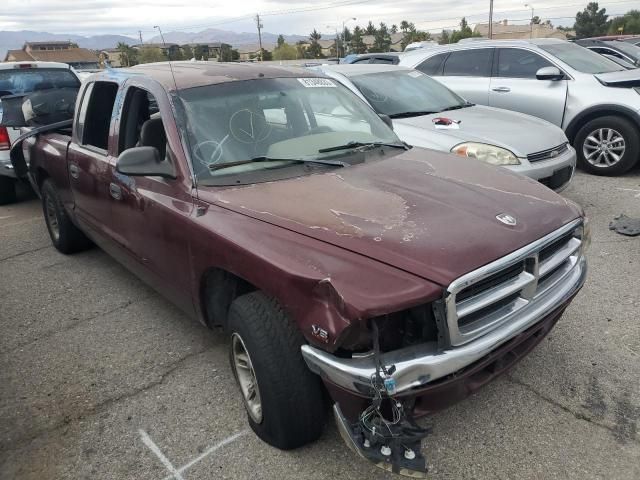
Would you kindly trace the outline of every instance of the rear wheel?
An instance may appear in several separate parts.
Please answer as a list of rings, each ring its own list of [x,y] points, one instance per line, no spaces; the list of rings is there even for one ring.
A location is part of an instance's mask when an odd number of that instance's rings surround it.
[[[56,189],[52,181],[48,179],[43,182],[41,189],[43,209],[46,224],[54,247],[62,253],[69,254],[85,250],[91,246],[90,240],[73,224],[65,211]]]
[[[16,201],[16,180],[10,177],[4,176],[0,176],[0,205],[4,205],[12,203]]]
[[[591,121],[584,125],[579,131],[576,137],[575,145],[578,155],[579,163],[584,170],[597,175],[613,176],[622,174],[629,170],[637,163],[640,152],[640,141],[638,137],[638,129],[629,121],[621,117],[613,116],[605,116]]]
[[[321,380],[307,368],[300,351],[304,339],[299,331],[276,301],[258,290],[237,298],[230,307],[228,327],[230,338],[230,358],[232,370],[240,388],[248,415],[248,420],[251,427],[260,438],[274,447],[287,450],[302,446],[317,439],[322,434],[325,412]]]

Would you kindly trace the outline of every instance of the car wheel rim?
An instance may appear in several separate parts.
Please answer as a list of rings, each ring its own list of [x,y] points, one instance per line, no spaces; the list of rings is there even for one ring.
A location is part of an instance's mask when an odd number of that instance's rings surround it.
[[[586,138],[583,144],[583,154],[586,161],[593,166],[600,168],[605,168],[613,166],[620,162],[623,157],[626,150],[626,143],[622,134],[616,130],[609,128],[600,128],[590,133]]]
[[[235,332],[232,336],[231,354],[232,352],[232,363],[235,375],[241,390],[248,413],[254,422],[258,423],[262,423],[262,406],[260,393],[256,377],[250,356],[240,335]]]
[[[49,196],[47,196],[45,202],[46,216],[47,220],[47,224],[54,239],[56,242],[59,238],[60,233],[59,230],[59,224],[58,220],[57,213],[53,199]]]

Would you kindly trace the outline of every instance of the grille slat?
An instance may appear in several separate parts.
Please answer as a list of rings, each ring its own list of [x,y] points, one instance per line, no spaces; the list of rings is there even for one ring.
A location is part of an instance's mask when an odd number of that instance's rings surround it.
[[[567,152],[569,147],[568,142],[550,149],[534,153],[527,155],[527,160],[532,163],[552,159],[557,157]]]
[[[460,345],[472,340],[507,321],[519,310],[542,297],[571,272],[577,263],[581,253],[583,226],[577,221],[506,257],[462,277],[450,285],[447,301],[447,321],[452,345]]]

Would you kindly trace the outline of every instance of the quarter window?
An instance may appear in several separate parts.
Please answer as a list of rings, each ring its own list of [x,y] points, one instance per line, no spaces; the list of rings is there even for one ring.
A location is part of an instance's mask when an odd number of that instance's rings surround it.
[[[462,76],[485,77],[489,76],[491,61],[492,49],[468,49],[470,50],[455,51],[451,53],[445,62],[443,76]]]
[[[537,71],[541,68],[546,67],[553,66],[551,63],[536,53],[527,50],[512,48],[499,49],[498,57],[497,77],[535,79]]]
[[[110,82],[95,82],[92,87],[87,88],[80,111],[80,119],[82,126],[82,145],[91,146],[106,151],[108,147],[108,143],[110,126],[115,100],[118,90],[118,84]]]
[[[448,54],[446,53],[444,54],[440,54],[429,58],[416,67],[417,70],[421,71],[426,74],[432,76],[438,76],[442,75],[442,66],[444,61]]]

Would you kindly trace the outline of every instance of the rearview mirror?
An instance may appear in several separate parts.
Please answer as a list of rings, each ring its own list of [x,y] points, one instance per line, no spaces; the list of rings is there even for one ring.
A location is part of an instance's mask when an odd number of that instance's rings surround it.
[[[539,69],[536,73],[536,78],[539,80],[550,80],[555,81],[564,79],[565,77],[564,73],[560,71],[557,67],[550,66],[544,67]]]
[[[389,115],[383,114],[379,114],[379,116],[383,122],[387,125],[392,129],[394,129],[392,120]]]
[[[121,153],[117,160],[116,171],[129,176],[157,176],[165,178],[176,178],[173,166],[166,160],[161,160],[158,148],[147,146],[141,146],[128,149]]]

